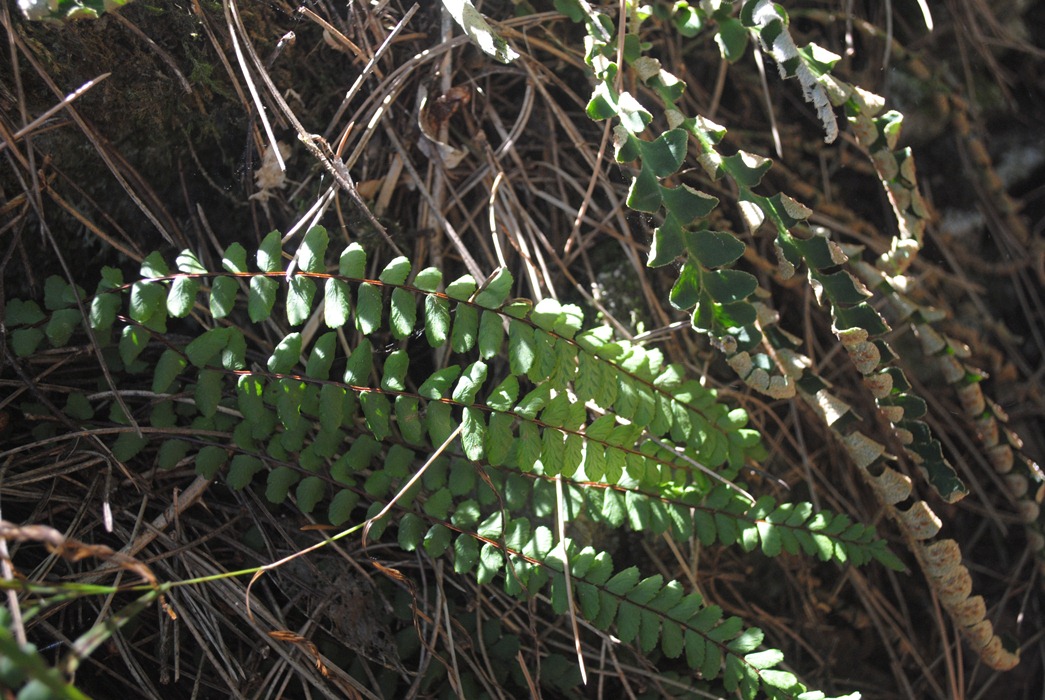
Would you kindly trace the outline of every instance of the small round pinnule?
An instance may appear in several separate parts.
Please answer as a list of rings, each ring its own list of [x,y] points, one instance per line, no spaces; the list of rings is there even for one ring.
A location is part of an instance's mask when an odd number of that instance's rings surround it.
[[[959,546],[954,540],[944,539],[923,547],[922,551],[925,561],[925,568],[927,573],[934,578],[940,578],[960,564],[961,560],[961,551]]]
[[[1016,473],[1010,473],[1003,476],[1003,480],[1007,489],[1012,497],[1018,499],[1023,498],[1027,493],[1029,489],[1029,482],[1026,476]]]
[[[1008,474],[1012,469],[1014,465],[1014,453],[1010,446],[1006,444],[999,444],[987,450],[987,456],[993,468],[1000,474]]]
[[[942,522],[925,501],[917,501],[907,511],[898,511],[899,517],[915,540],[927,540],[937,535],[942,526]]]
[[[1017,502],[1016,506],[1018,515],[1020,521],[1026,524],[1033,523],[1037,521],[1040,514],[1040,508],[1038,504],[1030,500],[1025,499]]]
[[[894,505],[908,498],[912,491],[912,482],[911,478],[886,466],[882,473],[876,477],[872,477],[876,490],[884,502],[889,505]]]
[[[956,605],[970,596],[972,589],[972,580],[967,568],[962,565],[957,565],[950,574],[938,580],[937,592],[943,605],[948,608],[952,608]]]
[[[958,390],[958,396],[964,411],[967,416],[978,416],[986,410],[986,405],[982,390],[978,383],[966,384]]]
[[[965,369],[961,362],[956,358],[948,355],[941,355],[938,359],[940,368],[944,378],[949,383],[955,383],[963,379],[965,375]]]
[[[1015,667],[1019,662],[1019,655],[1005,649],[999,637],[994,636],[980,652],[981,657],[987,665],[996,670],[1007,671]]]
[[[892,376],[886,372],[878,372],[880,373],[869,374],[863,378],[864,383],[868,388],[876,399],[884,398],[890,394],[894,385]]]
[[[858,468],[864,469],[885,453],[885,448],[882,444],[875,441],[858,431],[854,431],[842,439],[848,453]]]
[[[999,445],[1000,432],[997,419],[990,413],[986,413],[974,420],[974,426],[977,431],[978,437],[984,447],[989,448]]]
[[[995,637],[992,624],[989,620],[984,619],[976,624],[962,630],[963,635],[974,650],[978,651],[986,647],[989,642]]]
[[[984,620],[986,613],[986,606],[984,598],[978,595],[969,597],[964,600],[957,603],[951,608],[951,612],[956,621],[963,627],[971,627],[979,623]]]
[[[878,347],[872,342],[864,341],[851,346],[847,346],[846,349],[859,372],[864,375],[868,375],[881,364],[881,353]]]

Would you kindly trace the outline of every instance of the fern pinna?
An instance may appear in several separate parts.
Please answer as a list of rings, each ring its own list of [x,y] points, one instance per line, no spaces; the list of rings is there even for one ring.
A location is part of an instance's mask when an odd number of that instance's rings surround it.
[[[140,280],[125,284],[117,270],[107,269],[89,306],[89,321],[114,372],[148,377],[151,430],[139,427],[113,403],[110,418],[125,426],[111,448],[121,462],[133,459],[155,434],[163,438],[155,454],[160,469],[191,463],[204,477],[223,479],[232,489],[261,488],[273,504],[292,499],[298,509],[340,526],[369,520],[369,539],[378,540],[392,526],[401,548],[447,558],[455,571],[523,598],[546,592],[555,614],[574,610],[592,626],[648,653],[683,659],[699,678],[746,697],[824,697],[779,667],[783,655],[762,645],[763,634],[660,574],[644,577],[636,567],[615,570],[609,553],[554,534],[556,519],[649,532],[778,555],[783,551],[840,563],[901,565],[869,527],[800,503],[778,503],[768,494],[754,499],[735,481],[744,466],[765,455],[757,432],[746,427],[746,413],[730,407],[655,349],[614,338],[608,327],[584,328],[580,308],[548,299],[536,303],[511,297],[512,277],[502,268],[481,284],[468,275],[445,284],[438,269],[414,270],[401,256],[370,277],[365,250],[354,242],[327,268],[328,233],[317,226],[306,233],[286,268],[279,232],[270,233],[256,253],[257,272],[249,269],[245,248],[234,243],[224,252],[223,271],[207,271],[189,250],[178,255],[174,273],[158,253],[145,259]],[[45,338],[55,347],[69,342],[75,326],[73,290],[52,277],[45,312],[33,302],[11,302],[6,313],[12,348],[20,356],[30,355]],[[81,395],[72,395],[65,411],[80,422],[91,422],[101,407]],[[201,329],[188,338],[167,331],[174,321],[192,315]],[[245,313],[252,322],[241,328],[224,320]]]

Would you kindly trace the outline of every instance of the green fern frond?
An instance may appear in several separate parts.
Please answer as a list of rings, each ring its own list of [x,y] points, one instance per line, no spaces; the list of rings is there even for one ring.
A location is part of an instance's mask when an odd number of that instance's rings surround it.
[[[706,218],[719,201],[685,186],[670,189],[660,183],[677,172],[686,156],[686,131],[699,145],[698,161],[712,178],[728,177],[738,190],[737,206],[753,234],[768,222],[775,230],[780,276],[788,279],[802,263],[818,301],[831,312],[833,330],[911,458],[937,493],[951,503],[968,493],[925,420],[926,402],[914,392],[884,336],[891,329],[869,300],[872,296],[851,271],[872,269],[859,261],[860,249],[844,250],[822,235],[813,235],[803,223],[813,212],[781,192],[767,197],[755,192],[772,161],[742,151],[727,157],[716,149],[726,130],[701,117],[685,117],[676,106],[685,86],[638,50],[622,55],[642,82],[661,99],[669,129],[649,142],[638,137],[654,118],[633,96],[616,91],[617,55],[613,38],[592,35],[587,60],[597,84],[587,110],[592,119],[615,119],[615,155],[620,163],[638,162],[627,204],[639,212],[662,213],[664,224],[655,231],[648,265],[661,267],[679,258],[683,261],[669,299],[676,308],[692,311],[692,325],[720,347],[732,368],[750,387],[774,397],[791,397],[798,391],[840,436],[862,473],[913,542],[934,538],[941,523],[922,500],[901,511],[897,506],[912,492],[888,465],[877,465],[875,477],[866,469],[886,459],[884,446],[866,437],[858,428],[859,418],[842,402],[837,400],[797,353],[798,341],[773,326],[778,315],[765,305],[750,300],[759,285],[753,276],[731,268],[746,246],[730,232],[708,232]],[[724,59],[734,62],[745,51],[748,36],[739,27],[751,28],[765,50],[777,60],[782,77],[797,77],[807,100],[813,102],[832,142],[837,132],[832,107],[844,107],[858,140],[868,151],[893,206],[901,232],[874,272],[876,291],[889,293],[884,276],[902,273],[921,246],[928,210],[918,191],[911,149],[896,150],[903,116],[895,112],[882,112],[884,100],[830,75],[838,57],[812,44],[799,50],[788,32],[788,17],[780,6],[765,0],[746,0],[740,7],[740,22],[732,17],[732,7],[723,3],[683,11],[685,26],[715,24]],[[1026,498],[1031,480],[1041,479],[1035,464],[1023,459],[1011,486],[1020,496],[1024,520],[1037,521],[1041,509]],[[985,414],[973,381],[962,388],[977,416]],[[1012,449],[987,435],[997,460],[1008,464]],[[1011,667],[1017,657],[1007,652],[985,656],[996,667]],[[1030,532],[1036,547],[1045,542],[1037,526]],[[977,637],[972,645],[979,651],[986,641]],[[925,323],[921,335],[933,337]],[[988,432],[993,422],[982,421]]]
[[[673,583],[654,577],[639,581],[637,569],[614,574],[607,555],[555,541],[549,526],[558,508],[553,478],[566,477],[564,518],[619,526],[762,551],[771,557],[786,552],[857,564],[874,559],[895,566],[895,560],[872,530],[837,514],[815,513],[809,504],[778,504],[767,495],[752,503],[743,491],[725,482],[764,451],[744,412],[729,407],[654,349],[617,339],[605,328],[584,329],[580,309],[548,300],[535,304],[510,298],[512,277],[501,269],[481,286],[467,275],[444,286],[435,269],[412,274],[409,261],[398,257],[369,279],[365,250],[353,243],[339,255],[336,274],[322,262],[330,242],[323,228],[309,230],[286,270],[278,231],[267,236],[256,256],[258,273],[246,270],[246,251],[230,245],[221,272],[205,271],[187,251],[173,274],[159,255],[146,258],[140,281],[127,284],[114,271],[104,273],[88,319],[96,333],[117,341],[118,361],[128,371],[147,371],[146,358],[156,358],[151,371],[153,429],[188,428],[159,445],[157,463],[164,469],[191,460],[200,475],[223,478],[232,489],[246,489],[264,475],[264,496],[275,504],[291,499],[306,514],[325,504],[327,519],[336,525],[352,520],[361,506],[370,519],[395,500],[394,516],[373,522],[368,537],[377,540],[392,523],[401,548],[449,558],[457,574],[473,573],[481,585],[501,578],[507,593],[528,598],[549,587],[554,609],[563,609],[565,561],[569,563],[581,612],[599,630],[615,627],[619,638],[647,651],[655,645],[742,696],[797,697],[806,690],[792,675],[775,669],[780,654],[757,650],[762,636]],[[280,328],[281,338],[266,350],[251,332],[216,324],[184,342],[164,332],[173,311],[205,317],[214,309]],[[18,332],[44,326],[48,315],[27,304],[11,304],[8,321]],[[449,451],[429,463],[415,487],[402,491],[422,453],[456,435]],[[434,369],[418,363],[410,349],[419,344],[450,350],[451,364]],[[149,441],[129,428],[118,436],[113,451],[124,461],[132,459]],[[297,331],[318,313],[321,299],[326,332]],[[83,421],[94,418],[90,402],[76,410]],[[72,337],[64,332],[47,336],[57,346]],[[288,308],[286,324],[271,315],[280,306]],[[172,410],[175,396],[195,399]]]

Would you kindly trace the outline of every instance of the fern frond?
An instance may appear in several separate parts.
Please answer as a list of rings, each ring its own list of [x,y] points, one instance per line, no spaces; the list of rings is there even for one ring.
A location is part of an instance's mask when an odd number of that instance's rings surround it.
[[[563,567],[548,526],[556,506],[554,477],[563,476],[564,517],[659,533],[781,554],[803,552],[827,561],[896,563],[874,531],[837,514],[813,513],[810,504],[779,504],[765,496],[753,503],[736,487],[708,482],[705,472],[724,480],[762,452],[758,433],[745,427],[747,414],[729,407],[653,349],[616,339],[604,328],[585,329],[579,308],[547,300],[537,304],[509,299],[512,277],[502,269],[481,287],[468,276],[440,288],[441,274],[426,269],[413,276],[406,258],[393,259],[374,279],[365,277],[366,253],[354,244],[340,254],[336,274],[325,271],[326,231],[310,230],[285,271],[278,232],[265,239],[256,257],[259,272],[246,271],[245,252],[230,246],[221,272],[203,271],[188,252],[178,257],[182,272],[172,273],[159,256],[148,257],[141,281],[124,285],[113,272],[102,277],[90,322],[96,331],[119,335],[120,357],[127,370],[146,370],[144,359],[159,351],[150,382],[158,400],[185,393],[196,399],[178,412],[153,410],[155,425],[189,424],[194,437],[168,439],[159,447],[160,466],[171,468],[196,448],[195,469],[211,479],[223,469],[228,486],[245,490],[264,473],[266,500],[280,504],[291,497],[304,514],[326,503],[328,520],[343,524],[361,504],[372,519],[394,499],[396,517],[375,520],[367,537],[377,539],[393,521],[400,547],[451,558],[456,573],[473,573],[481,584],[500,577],[510,595],[533,596],[550,582],[554,607],[563,604]],[[743,630],[739,619],[719,620],[721,612],[656,577],[640,582],[627,570],[611,577],[605,563],[589,571],[591,549],[569,557],[583,616],[601,630],[615,624],[621,638],[647,649],[659,644],[731,690],[788,698],[806,690],[789,674],[775,669],[779,654],[755,651],[762,634]],[[219,309],[227,315],[245,310],[258,324],[269,319],[284,294],[290,329],[305,323],[321,298],[328,331],[308,337],[293,329],[266,351],[234,327],[213,326],[183,344],[163,332],[172,309]],[[409,351],[415,335],[430,347],[449,348],[454,363],[421,374]],[[413,486],[404,490],[420,451],[452,439],[450,452],[431,460]],[[122,460],[132,459],[148,442],[127,430],[113,447]],[[42,324],[30,306],[17,307],[13,326]],[[338,333],[354,328],[357,337],[346,353]],[[207,434],[231,436],[232,446]]]
[[[678,581],[665,582],[660,574],[643,578],[635,566],[615,572],[611,557],[590,547],[578,548],[569,539],[553,547],[551,532],[543,526],[533,527],[527,518],[517,518],[506,527],[503,547],[489,536],[501,534],[497,530],[483,529],[477,537],[484,542],[480,551],[461,542],[476,541],[470,533],[461,533],[454,548],[461,560],[477,567],[476,575],[481,584],[492,580],[491,570],[506,562],[505,589],[510,595],[533,595],[546,586],[553,611],[562,615],[567,609],[565,569],[568,562],[579,613],[596,629],[605,632],[613,630],[617,638],[647,654],[659,647],[668,658],[684,658],[688,666],[709,682],[720,678],[725,690],[747,697],[796,698],[814,697],[793,674],[776,668],[784,659],[778,650],[762,649],[763,631],[746,627],[739,617],[724,617],[721,607],[707,604],[699,593],[686,593]]]
[[[649,265],[663,265],[680,256],[685,258],[670,298],[683,311],[695,307],[692,326],[716,341],[739,376],[750,386],[771,395],[793,395],[796,388],[842,438],[861,471],[914,543],[934,537],[941,524],[926,503],[916,500],[903,509],[898,507],[912,492],[893,469],[878,464],[875,477],[866,468],[885,459],[884,447],[862,434],[849,407],[831,395],[825,383],[809,371],[795,351],[797,344],[782,331],[765,336],[765,327],[775,324],[776,314],[747,300],[758,286],[753,277],[726,267],[741,255],[745,246],[730,234],[704,231],[703,219],[719,202],[682,186],[672,191],[658,182],[676,172],[685,154],[668,146],[670,134],[680,129],[691,132],[701,148],[698,160],[712,178],[728,177],[739,190],[738,206],[753,233],[767,221],[775,228],[781,275],[789,278],[802,263],[819,302],[831,311],[834,331],[870,390],[882,415],[891,422],[907,453],[933,487],[949,503],[960,499],[968,492],[923,418],[927,404],[913,391],[884,336],[890,327],[867,299],[873,295],[852,275],[850,256],[824,236],[811,235],[803,227],[812,211],[784,194],[765,197],[754,192],[771,164],[769,160],[741,152],[725,158],[716,148],[726,130],[703,119],[684,117],[675,105],[685,88],[650,59],[634,60],[636,73],[662,100],[671,130],[649,143],[636,137],[650,121],[636,116],[649,115],[632,96],[617,95],[609,81],[615,73],[608,44],[595,41],[596,49],[587,55],[598,82],[587,111],[594,119],[617,118],[615,155],[620,162],[640,161],[640,173],[634,177],[627,204],[638,211],[665,211],[665,224],[656,230]],[[859,141],[868,149],[897,216],[901,233],[879,265],[900,273],[920,248],[928,211],[917,189],[911,150],[895,151],[902,117],[893,111],[878,116],[885,104],[880,98],[838,80],[829,74],[838,57],[813,45],[799,51],[787,31],[787,18],[776,5],[760,0],[749,0],[741,6],[741,22],[756,30],[764,49],[777,59],[783,76],[798,76],[808,99],[816,104],[831,141],[834,117],[829,106],[844,106]],[[735,60],[727,31],[730,13],[703,8],[695,12],[718,23],[724,58]],[[687,192],[686,198],[702,204],[701,208],[681,208],[673,192]],[[763,340],[776,352],[750,354]],[[1002,668],[1012,665],[1014,655],[991,660]],[[775,366],[782,372],[775,378],[767,370]],[[979,651],[983,645],[978,638],[972,644]]]

